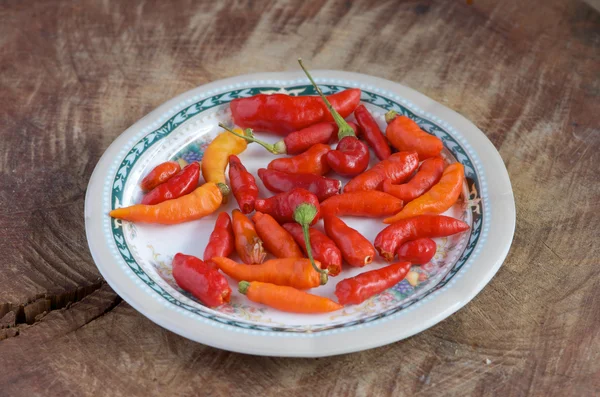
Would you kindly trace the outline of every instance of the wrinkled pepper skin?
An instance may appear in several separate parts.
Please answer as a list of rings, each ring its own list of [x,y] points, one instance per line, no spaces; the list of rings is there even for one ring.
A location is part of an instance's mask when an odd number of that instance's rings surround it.
[[[230,191],[227,185],[225,175],[225,170],[229,162],[229,155],[237,155],[243,152],[247,147],[247,141],[244,139],[232,134],[228,130],[221,133],[209,144],[204,153],[201,167],[203,176],[206,182],[221,183],[224,188],[223,195],[228,195]],[[242,130],[238,129],[233,130],[240,134],[246,134]]]
[[[309,230],[310,242],[315,260],[321,263],[321,269],[327,269],[329,276],[336,276],[342,271],[342,256],[340,250],[332,240],[323,233],[316,229],[310,228]],[[282,225],[294,238],[298,244],[304,251],[306,254],[306,247],[302,227],[296,223],[286,223]]]
[[[402,209],[403,204],[401,200],[384,192],[371,190],[367,191],[360,191],[345,193],[331,197],[321,203],[321,212],[323,216],[327,215],[346,216],[369,217],[381,217],[395,214]]]
[[[372,262],[376,252],[372,244],[362,235],[356,230],[350,227],[340,219],[334,216],[327,216],[323,218],[324,222],[324,228],[327,236],[332,239],[340,251],[344,260],[350,265],[356,267],[362,267]]]
[[[320,202],[332,196],[339,194],[343,183],[339,180],[313,174],[296,174],[280,171],[262,168],[258,170],[258,175],[267,189],[274,193],[286,192],[296,188],[302,188],[316,195]],[[401,209],[398,209],[395,213]]]
[[[296,156],[288,158],[277,158],[273,160],[268,164],[267,168],[271,170],[275,170],[292,173],[310,173],[318,175],[325,175],[330,169],[325,156],[332,150],[329,146],[324,144],[315,144],[308,150]]]
[[[205,249],[203,257],[204,261],[208,261],[215,257],[227,257],[232,254],[235,249],[235,240],[230,215],[226,212],[221,212],[217,218],[214,229],[209,238],[209,241]]]
[[[146,192],[151,190],[163,183],[167,181],[176,174],[181,171],[181,167],[179,163],[175,161],[168,161],[158,165],[150,171],[146,177],[144,177],[140,184],[142,190]]]
[[[384,223],[393,223],[399,220],[425,214],[440,214],[449,209],[459,198],[464,182],[464,166],[459,163],[453,163],[445,169],[439,182],[423,195],[407,204],[399,213],[391,217],[384,219]]]
[[[354,277],[345,279],[339,282],[336,286],[335,294],[338,298],[338,302],[343,305],[352,304],[359,304],[363,302],[367,299],[392,287],[405,278],[411,267],[411,262],[399,262],[382,268],[365,272]]]
[[[178,286],[190,293],[208,307],[217,307],[230,301],[231,290],[225,277],[215,268],[196,257],[179,253],[173,258],[172,267],[172,274]]]
[[[450,217],[439,215],[421,215],[415,217],[404,219],[388,226],[377,235],[374,242],[374,246],[380,255],[387,261],[392,261],[399,246],[408,241],[426,237],[428,238],[445,237],[468,230],[469,226],[464,222]]]
[[[369,164],[370,157],[369,150],[366,144],[357,139],[356,136],[346,136],[340,140],[335,150],[329,151],[326,155],[326,161],[330,168],[339,175],[346,176],[355,176],[365,171]]]
[[[304,189],[296,188],[287,192],[281,193],[266,199],[260,199],[256,200],[255,205],[256,210],[270,215],[280,223],[295,222],[294,213],[299,206],[303,204],[313,205],[317,209],[317,213],[314,219],[310,224],[313,225],[320,219],[320,205],[317,197],[313,194]]]
[[[420,128],[417,123],[405,116],[398,116],[392,111],[386,114],[386,121],[388,121],[388,125],[386,129],[386,136],[390,143],[399,151],[416,151],[421,161],[431,157],[439,156],[443,148],[443,144],[441,140],[435,136],[427,133]]]
[[[157,186],[145,195],[140,204],[152,205],[183,196],[194,191],[198,184],[200,173],[200,163],[195,162],[188,165],[177,174],[173,176],[166,182]]]
[[[444,160],[438,156],[427,159],[421,164],[417,173],[406,183],[398,185],[395,185],[389,180],[384,181],[383,190],[388,193],[402,200],[405,204],[413,200],[422,195],[426,192],[440,180],[445,167]]]
[[[418,166],[419,160],[418,156],[416,152],[400,152],[392,155],[389,158],[378,163],[370,169],[355,177],[347,183],[343,190],[345,193],[357,191],[372,190],[382,190],[384,180],[389,179],[394,183],[400,183],[409,178]]]
[[[362,136],[372,148],[379,160],[386,160],[391,154],[391,150],[387,140],[383,134],[374,118],[364,105],[360,104],[354,112],[355,117],[362,133]]]
[[[285,136],[291,132],[301,130],[312,125],[322,122],[334,122],[321,98],[317,96],[291,96],[283,94],[259,94],[251,97],[235,99],[229,104],[235,124],[243,128],[251,128],[257,131],[269,132]],[[348,89],[327,97],[337,111],[344,117],[349,116],[359,104],[361,93],[360,89]]]
[[[429,238],[420,238],[415,240],[409,241],[398,247],[397,253],[399,261],[406,261],[420,265],[428,263],[435,256],[437,247],[436,242]]]
[[[236,155],[229,155],[229,178],[233,194],[242,213],[247,214],[254,211],[254,204],[256,199],[258,198],[259,192],[254,176],[249,172],[247,170]]]
[[[278,258],[303,258],[304,256],[300,248],[293,237],[272,217],[268,214],[264,214],[261,212],[256,212],[252,218],[257,232],[263,243],[266,249]]]
[[[243,214],[238,209],[232,210],[233,229],[235,240],[235,245],[236,251],[242,261],[248,264],[259,264],[263,262],[266,256],[266,253],[263,246],[263,241],[260,239],[252,221]]]

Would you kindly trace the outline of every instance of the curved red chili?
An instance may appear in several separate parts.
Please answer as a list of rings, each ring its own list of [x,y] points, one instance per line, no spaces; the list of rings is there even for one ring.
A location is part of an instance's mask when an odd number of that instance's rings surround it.
[[[395,183],[400,183],[410,177],[419,164],[418,156],[416,152],[401,152],[391,155],[389,158],[378,163],[370,169],[355,177],[347,183],[343,189],[344,193],[367,190],[381,190],[385,179],[389,179]]]
[[[343,305],[348,304],[360,304],[370,297],[382,292],[392,287],[404,279],[408,273],[411,267],[411,262],[400,262],[378,269],[369,271],[350,278],[345,279],[339,282],[336,286],[335,294],[338,298],[338,302]]]
[[[321,263],[322,268],[327,269],[329,276],[335,276],[341,272],[342,266],[342,255],[339,249],[333,241],[323,233],[316,229],[310,227],[309,232],[309,239],[313,255],[315,260]],[[294,238],[303,251],[308,255],[308,252],[302,227],[296,223],[286,223],[282,225]]]
[[[214,229],[209,238],[208,246],[205,249],[203,257],[204,261],[208,261],[215,257],[228,257],[235,250],[234,240],[234,236],[231,219],[227,212],[221,212],[217,218]]]
[[[408,261],[414,264],[427,264],[435,256],[437,245],[431,238],[420,238],[415,240],[409,241],[399,246],[396,252],[400,261]]]
[[[278,158],[271,161],[266,168],[270,169],[294,173],[312,173],[318,175],[324,175],[330,170],[330,166],[327,163],[325,156],[331,149],[328,145],[322,144],[315,144],[308,150],[296,156],[288,158]]]
[[[391,150],[388,142],[374,118],[364,105],[360,104],[355,110],[354,114],[361,131],[364,138],[374,151],[377,157],[381,160],[387,159],[391,154]]]
[[[225,277],[216,268],[193,256],[177,253],[173,259],[172,264],[172,275],[178,285],[184,290],[190,293],[208,307],[216,307],[230,301],[231,290]]]
[[[174,175],[181,171],[181,167],[179,163],[175,161],[168,161],[160,164],[155,167],[150,171],[146,177],[144,177],[140,184],[143,191],[149,191],[153,189],[157,186],[165,182],[169,179]]]
[[[302,188],[316,195],[319,201],[323,201],[332,196],[339,194],[343,183],[339,180],[308,173],[300,174],[296,174],[280,171],[262,168],[258,170],[258,175],[267,189],[272,192],[277,193],[286,192],[296,188]],[[399,208],[394,214],[400,210]]]
[[[247,214],[254,210],[254,202],[258,197],[259,193],[254,176],[250,173],[247,170],[236,155],[229,155],[229,178],[232,191],[242,213]]]
[[[358,267],[362,267],[372,262],[375,256],[376,252],[372,244],[362,235],[356,230],[350,227],[340,219],[334,216],[327,216],[323,218],[324,222],[324,228],[327,236],[332,239],[340,251],[345,261],[352,266]]]
[[[405,203],[412,201],[426,192],[440,180],[445,166],[444,161],[440,156],[427,159],[421,164],[417,173],[406,183],[398,185],[395,185],[389,180],[384,181],[383,188],[384,192],[388,193],[400,199]]]
[[[141,204],[152,205],[183,196],[194,191],[198,184],[200,173],[200,163],[194,162],[182,169],[179,173],[172,177],[166,182],[157,186],[143,197]]]

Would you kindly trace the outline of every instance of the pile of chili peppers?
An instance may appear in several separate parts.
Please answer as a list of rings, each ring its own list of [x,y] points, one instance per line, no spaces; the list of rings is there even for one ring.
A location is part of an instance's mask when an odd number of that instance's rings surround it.
[[[139,185],[144,194],[140,204],[112,210],[110,216],[127,221],[166,224],[174,224],[198,219],[214,213],[232,196],[240,209],[219,213],[202,258],[177,253],[172,262],[173,276],[178,285],[211,308],[229,302],[231,291],[227,277],[238,282],[238,291],[251,300],[284,311],[299,313],[323,313],[338,310],[349,304],[358,304],[402,281],[413,266],[427,264],[436,253],[436,243],[432,238],[448,236],[468,230],[470,226],[459,220],[441,215],[458,201],[464,182],[464,169],[458,162],[446,166],[441,154],[444,145],[440,139],[425,132],[411,119],[391,111],[386,114],[387,129],[384,134],[367,108],[360,103],[361,90],[349,89],[325,97],[299,59],[300,64],[319,96],[258,95],[233,100],[230,105],[234,123],[241,128],[230,129],[222,124],[223,130],[206,148],[202,163],[183,164],[171,161],[160,164],[150,171]],[[256,173],[267,190],[275,194],[270,197],[261,197],[255,176],[248,171],[238,156],[252,143],[260,145],[276,156],[291,155],[273,159]],[[370,265],[378,254],[392,264],[341,280],[336,285],[335,292],[338,302],[305,291],[327,283],[330,277],[343,277],[343,263],[359,269]],[[371,241],[343,221],[344,216],[380,218],[388,225]],[[255,137],[254,130],[284,135],[280,141],[270,144]],[[344,186],[332,174],[351,178]],[[379,161],[370,168],[371,151]],[[235,252],[241,263],[228,258]],[[345,119],[353,113],[357,124]],[[316,226],[323,218],[323,230]]]

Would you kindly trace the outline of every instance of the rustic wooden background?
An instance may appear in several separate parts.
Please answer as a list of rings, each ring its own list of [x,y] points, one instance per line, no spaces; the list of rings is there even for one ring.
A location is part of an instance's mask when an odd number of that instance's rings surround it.
[[[600,182],[600,14],[580,0],[474,0],[471,6],[465,0],[363,1],[173,1],[37,1],[3,0],[0,5],[0,396],[196,395],[239,396],[268,395],[411,395],[588,396],[600,394]],[[156,326],[121,300],[101,278],[87,249],[83,218],[84,196],[88,180],[100,155],[122,131],[163,102],[198,85],[243,73],[297,69],[296,58],[302,55],[313,67],[363,72],[403,83],[462,113],[484,131],[499,150],[510,173],[518,209],[515,240],[505,264],[488,286],[466,307],[433,328],[402,342],[355,354],[319,359],[266,358],[230,353],[194,343]]]

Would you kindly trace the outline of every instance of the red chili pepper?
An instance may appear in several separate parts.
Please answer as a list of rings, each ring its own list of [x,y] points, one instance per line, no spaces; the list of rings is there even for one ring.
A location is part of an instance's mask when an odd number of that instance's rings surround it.
[[[172,177],[166,182],[157,186],[143,197],[141,204],[150,205],[158,204],[162,202],[180,197],[188,194],[195,190],[198,184],[200,173],[200,164],[197,162],[193,162],[180,171],[178,174]]]
[[[427,159],[421,164],[418,171],[407,183],[399,185],[393,185],[391,181],[389,180],[384,181],[383,190],[388,193],[400,199],[405,203],[412,201],[426,192],[440,180],[445,166],[444,161],[440,156]]]
[[[357,191],[372,190],[381,190],[385,179],[389,179],[396,183],[402,182],[410,176],[418,166],[418,156],[416,152],[401,152],[391,155],[389,158],[378,163],[370,169],[355,177],[347,183],[343,190],[344,193]]]
[[[315,124],[326,121],[334,121],[328,112],[321,98],[317,96],[291,96],[283,94],[259,94],[251,97],[234,99],[230,104],[233,119],[235,124],[243,128],[251,128],[257,131],[270,132],[285,135],[294,131],[298,131]],[[348,89],[327,97],[337,111],[344,117],[348,117],[359,104],[361,93],[360,89]]]
[[[377,157],[381,160],[387,159],[391,154],[391,150],[387,140],[383,134],[374,118],[364,105],[360,104],[356,109],[354,113],[356,119],[364,138],[373,149]]]
[[[356,230],[350,227],[340,219],[334,216],[327,216],[323,218],[324,222],[324,228],[327,236],[331,238],[339,249],[345,261],[352,266],[358,267],[362,267],[372,262],[376,252],[372,244]]]
[[[348,278],[341,281],[336,285],[335,295],[337,296],[339,303],[343,305],[350,304],[360,304],[370,297],[382,292],[392,287],[404,279],[408,273],[411,267],[411,262],[399,262],[382,268],[362,273],[354,277]]]
[[[257,232],[259,236],[262,240],[266,249],[278,258],[302,258],[303,256],[302,251],[293,238],[273,217],[268,214],[264,214],[261,212],[256,212],[252,218]]]
[[[414,264],[426,264],[435,256],[437,245],[431,238],[420,238],[415,240],[409,241],[399,246],[398,250],[396,252],[400,261],[408,261]]]
[[[258,197],[259,193],[254,176],[250,173],[247,170],[236,155],[229,155],[229,176],[232,192],[243,214],[248,214],[254,210],[254,202]]]
[[[329,171],[330,167],[327,163],[326,158],[326,154],[332,150],[328,145],[322,144],[315,144],[308,150],[303,153],[293,157],[287,158],[278,158],[271,161],[268,165],[268,169],[294,173],[312,173],[318,175],[323,175]]]
[[[398,247],[407,241],[426,237],[431,238],[448,236],[468,230],[469,226],[464,222],[450,217],[439,215],[422,215],[414,217],[403,219],[383,229],[375,238],[374,245],[380,255],[388,261],[393,260]]]
[[[342,256],[340,250],[332,240],[323,233],[316,229],[310,227],[309,232],[309,239],[313,254],[316,261],[320,262],[323,269],[327,269],[329,276],[335,276],[341,272],[342,266]],[[300,247],[308,254],[309,250],[307,248],[306,241],[304,236],[302,227],[295,223],[286,223],[282,225],[294,238]]]
[[[236,209],[232,211],[233,225],[233,229],[235,240],[235,245],[236,251],[243,262],[249,264],[259,264],[263,262],[266,256],[266,253],[263,247],[263,241],[260,239],[252,221],[239,211]]]
[[[443,148],[443,144],[441,140],[435,136],[427,133],[420,128],[417,123],[405,116],[399,115],[394,111],[389,111],[385,116],[388,125],[386,129],[386,136],[392,145],[399,151],[417,151],[420,160],[424,160],[428,158],[438,156]]]
[[[258,170],[258,175],[267,189],[272,192],[277,193],[286,192],[296,188],[300,188],[305,189],[316,195],[320,202],[332,196],[339,194],[342,184],[340,180],[333,179],[318,175],[308,173],[304,174],[296,174],[280,171],[262,168]]]
[[[347,176],[352,176],[360,174],[367,168],[369,161],[369,151],[367,146],[356,137],[356,133],[338,112],[336,111],[317,85],[310,74],[305,68],[300,58],[298,61],[301,67],[321,97],[339,128],[338,133],[339,142],[336,149],[329,152],[326,156],[327,162],[332,169],[340,175]]]
[[[203,257],[204,261],[208,261],[215,257],[228,257],[235,250],[234,236],[231,219],[227,212],[221,212],[217,218],[214,229],[209,238],[208,246],[205,249]]]
[[[175,161],[168,161],[158,165],[150,171],[148,175],[141,181],[140,185],[143,191],[149,191],[153,189],[157,186],[167,181],[174,175],[181,171],[181,167],[179,163]]]
[[[321,210],[322,214],[342,216],[344,215],[366,217],[380,217],[395,214],[402,209],[403,204],[402,201],[386,193],[378,191],[373,190],[369,191],[360,191],[345,193],[331,197],[324,201],[321,205]]]
[[[179,253],[173,258],[172,267],[172,275],[179,287],[190,293],[208,307],[216,307],[230,301],[231,290],[225,277],[214,267],[195,257]]]

